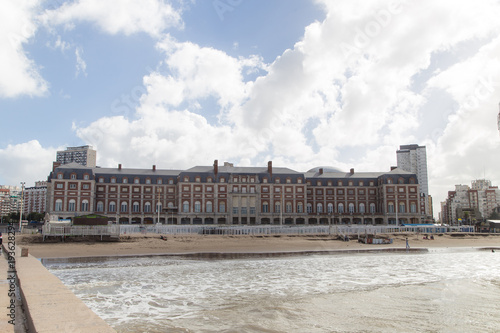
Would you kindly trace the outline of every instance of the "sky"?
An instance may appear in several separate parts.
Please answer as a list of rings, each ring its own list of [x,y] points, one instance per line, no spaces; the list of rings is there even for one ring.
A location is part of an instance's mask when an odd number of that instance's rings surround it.
[[[181,169],[227,161],[239,166],[264,166],[272,159],[273,165],[304,171],[319,166],[333,166],[344,171],[388,171],[396,162],[396,152],[400,145],[415,144],[426,146],[430,193],[434,201],[434,216],[440,212],[439,204],[457,184],[470,184],[471,180],[485,178],[500,186],[500,137],[497,125],[500,93],[500,1],[486,0],[478,2],[450,0],[395,1],[317,0],[0,0],[0,184],[33,186],[36,180],[46,180],[58,151],[70,146],[91,145],[97,150],[97,165],[104,167],[122,166],[136,168]]]

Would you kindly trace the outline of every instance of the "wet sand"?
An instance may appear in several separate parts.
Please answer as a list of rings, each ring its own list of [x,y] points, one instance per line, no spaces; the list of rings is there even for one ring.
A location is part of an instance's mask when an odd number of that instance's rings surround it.
[[[209,235],[168,235],[166,241],[161,239],[159,234],[132,234],[120,236],[120,241],[102,242],[89,239],[76,241],[76,240],[61,242],[62,240],[42,242],[41,235],[17,235],[17,246],[29,248],[29,253],[38,258],[61,258],[107,256],[122,256],[157,254],[227,253],[276,253],[299,252],[315,252],[353,250],[406,249],[406,237],[412,249],[420,248],[453,247],[476,248],[497,248],[500,252],[500,235],[478,234],[446,234],[436,235],[434,240],[423,239],[424,234],[404,234],[378,235],[393,239],[393,244],[364,244],[354,240],[346,242],[338,239],[335,235],[327,236],[231,236]]]

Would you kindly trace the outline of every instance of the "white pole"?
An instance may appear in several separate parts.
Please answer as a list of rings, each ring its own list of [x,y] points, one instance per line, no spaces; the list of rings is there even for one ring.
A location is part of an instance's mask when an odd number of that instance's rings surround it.
[[[25,182],[21,182],[22,187],[21,196],[20,216],[19,223],[19,232],[22,232],[22,222],[23,204],[24,186]]]

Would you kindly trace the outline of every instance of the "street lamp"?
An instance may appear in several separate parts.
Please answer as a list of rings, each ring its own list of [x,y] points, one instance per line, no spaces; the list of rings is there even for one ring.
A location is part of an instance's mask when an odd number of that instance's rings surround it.
[[[19,232],[22,232],[22,220],[23,206],[24,188],[25,182],[21,182],[20,184],[22,185],[21,198],[20,197],[21,202],[20,211],[19,228]]]

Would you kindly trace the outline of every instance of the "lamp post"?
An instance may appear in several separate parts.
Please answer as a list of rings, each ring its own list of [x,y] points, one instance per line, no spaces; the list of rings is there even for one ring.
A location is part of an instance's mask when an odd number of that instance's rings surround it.
[[[21,182],[22,187],[21,196],[20,201],[21,199],[20,211],[19,228],[19,232],[22,232],[22,222],[23,204],[24,188],[25,182]]]

